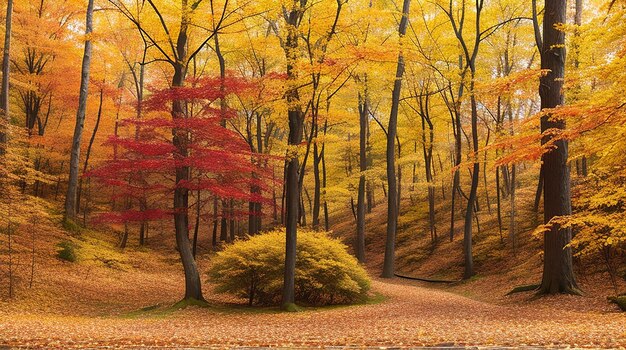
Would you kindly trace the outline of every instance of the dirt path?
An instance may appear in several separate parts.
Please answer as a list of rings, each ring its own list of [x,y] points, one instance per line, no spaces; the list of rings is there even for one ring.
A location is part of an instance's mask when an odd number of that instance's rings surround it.
[[[373,282],[374,290],[386,296],[386,300],[377,304],[310,310],[298,313],[280,313],[269,310],[232,310],[204,308],[189,308],[169,313],[148,312],[130,317],[109,316],[105,317],[0,314],[0,344],[9,346],[54,347],[60,348],[109,346],[116,347],[139,346],[286,346],[410,346],[433,345],[532,346],[606,347],[615,348],[626,346],[626,315],[618,313],[600,313],[568,311],[533,303],[511,307],[495,305],[472,300],[459,295],[423,287],[417,283],[394,280]],[[585,302],[579,296],[575,302]]]

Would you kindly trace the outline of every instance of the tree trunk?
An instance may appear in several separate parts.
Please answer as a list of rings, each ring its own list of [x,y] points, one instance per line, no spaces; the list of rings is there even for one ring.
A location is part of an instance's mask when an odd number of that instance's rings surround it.
[[[276,190],[275,179],[275,175],[274,166],[272,166],[272,179],[273,184],[272,189],[273,187],[272,193],[272,197],[273,209],[272,207],[273,213],[273,224],[277,224],[278,222],[278,211],[277,206],[278,208]]]
[[[200,210],[201,204],[200,199],[200,195],[201,193],[199,188],[196,192],[196,201],[197,199],[196,206],[196,212],[194,230],[193,237],[192,250],[192,254],[194,258],[195,259],[197,251],[197,245],[199,229],[200,221]]]
[[[454,104],[453,115],[452,119],[453,125],[453,130],[455,141],[454,166],[455,166],[451,196],[450,234],[450,242],[454,241],[455,229],[455,199],[458,193],[460,193],[460,172],[459,167],[462,161],[461,116],[461,99],[463,96],[464,88],[464,84],[459,84],[457,99]],[[459,56],[459,69],[462,69],[463,65],[463,60],[462,56]],[[449,95],[453,96],[452,91]],[[461,77],[464,78],[464,73]]]
[[[92,45],[90,37],[93,27],[93,14],[94,0],[89,0],[86,15],[86,35],[87,39],[85,42],[82,63],[79,103],[77,112],[70,157],[70,168],[67,193],[66,194],[64,218],[73,220],[76,215],[77,192],[79,164],[80,158],[80,147],[84,125],[87,104],[90,69]]]
[[[553,108],[564,104],[563,83],[565,64],[565,34],[554,26],[566,22],[566,0],[546,0],[544,12],[543,31],[544,36],[541,51],[541,69],[548,71],[540,80],[539,92],[541,99],[541,109]],[[571,228],[563,228],[553,224],[544,234],[544,264],[542,281],[539,292],[544,294],[565,293],[580,293],[573,273],[571,248],[567,247],[571,239]],[[571,215],[570,183],[569,170],[567,165],[568,151],[568,140],[561,139],[554,142],[555,148],[543,155],[544,224],[548,224],[554,216]],[[549,129],[565,130],[565,121],[552,119],[550,115],[541,117],[541,129],[542,133]],[[545,135],[542,139],[542,144],[551,141],[551,136]]]
[[[371,169],[373,165],[373,158],[371,150],[370,135],[369,118],[367,118],[366,151],[366,160],[367,164],[366,168]],[[366,181],[367,205],[367,213],[371,213],[373,208],[375,205],[374,191],[374,187],[371,181]]]
[[[329,230],[329,221],[328,204],[326,200],[326,195],[327,175],[326,171],[325,152],[325,144],[323,144],[321,152],[322,174],[322,184],[324,197],[323,204],[324,213],[325,231],[328,232]],[[328,123],[326,119],[324,126],[324,136],[326,136]]]
[[[99,126],[101,118],[102,113],[103,93],[104,85],[100,91],[99,104],[96,122],[91,136],[89,142],[86,152],[85,156],[85,160],[82,171],[83,176],[86,173],[91,152],[92,148]],[[80,208],[80,204],[82,189],[82,176],[79,183],[77,195],[76,200],[76,212],[78,212]]]
[[[398,59],[393,91],[392,94],[392,103],[390,117],[387,132],[387,171],[388,189],[387,232],[382,277],[391,279],[394,275],[395,251],[395,245],[397,225],[398,209],[398,198],[396,178],[395,159],[395,143],[397,131],[397,122],[399,105],[402,83],[402,79],[404,72],[404,58],[401,50],[398,55]],[[410,4],[410,0],[403,0],[402,18],[399,25],[398,33],[401,38],[405,35],[408,21],[408,17]]]
[[[500,172],[498,168],[496,168],[496,184],[497,213],[498,226],[500,238],[500,242],[503,243],[502,226],[501,198],[500,177]]]
[[[6,12],[5,33],[3,54],[2,67],[2,85],[0,89],[0,111],[3,115],[3,119],[0,125],[0,156],[4,155],[6,151],[8,136],[7,138],[9,124],[10,122],[9,110],[10,62],[10,48],[12,29],[11,30],[12,24],[13,0],[8,0]]]
[[[218,219],[218,201],[217,197],[215,197],[213,203],[213,218],[212,239],[212,246],[214,250],[217,245],[217,239]]]
[[[366,143],[369,112],[369,104],[366,86],[364,96],[358,93],[359,105],[359,124],[360,128],[359,137],[359,167],[360,173],[358,189],[357,206],[356,214],[357,218],[357,232],[355,246],[356,256],[359,262],[364,263],[365,259],[365,205],[365,190],[366,184],[365,171],[367,170]]]
[[[320,163],[321,161],[320,152],[317,139],[318,137],[318,127],[317,122],[313,126],[315,129],[315,142],[313,146],[314,150],[313,159],[314,185],[314,193],[312,215],[312,226],[314,230],[319,230],[319,218],[321,202],[321,184]]]
[[[8,268],[9,290],[9,299],[12,299],[14,295],[14,287],[13,262],[12,233],[13,228],[12,227],[11,217],[9,216],[7,222],[8,254]]]
[[[304,196],[302,196],[302,192],[301,191],[299,196],[300,200],[300,205],[299,209],[300,219],[300,226],[306,227],[307,225],[306,216],[306,212],[304,202]],[[307,189],[305,188],[304,188],[305,190]]]
[[[281,225],[285,225],[286,215],[286,210],[285,206],[286,202],[286,192],[287,174],[287,170],[288,162],[285,162],[283,169],[283,180],[281,188],[281,219],[280,221]]]
[[[248,219],[248,234],[250,235],[254,235],[258,233],[257,220],[256,218],[257,214],[257,207],[255,202],[251,201],[249,201],[248,206],[248,212],[249,210]],[[251,191],[251,193],[255,193],[254,186],[252,186]]]
[[[139,239],[139,244],[140,246],[144,246],[146,241],[147,236],[148,224],[147,222],[141,222],[140,226]]]
[[[503,165],[499,168],[501,169],[503,184],[504,193],[504,197],[508,196],[510,187],[510,175],[509,170],[507,165]]]
[[[477,199],[477,190],[479,178],[479,173],[480,167],[477,159],[475,159],[473,165],[472,178],[469,198],[465,215],[464,234],[464,240],[463,244],[464,248],[464,279],[468,279],[474,275],[472,245],[472,217]],[[471,116],[472,142],[474,157],[478,157],[478,135],[477,124],[478,114],[475,96],[474,93],[474,73],[472,70],[472,80],[470,83],[470,89],[472,93],[470,97],[471,109]]]
[[[248,234],[251,235],[258,233],[257,224],[258,222],[256,213],[257,211],[257,203],[252,199],[258,192],[258,187],[253,183],[250,187],[250,194],[251,198],[248,202]],[[262,144],[258,143],[261,136],[257,130],[255,138],[256,138],[257,144],[255,149],[251,128],[252,129],[252,116],[246,118],[246,124],[247,136],[246,140],[249,145],[250,151],[250,162],[252,166],[256,162],[260,167],[260,159],[255,157],[254,153],[261,153],[262,148]],[[251,179],[257,179],[257,174],[252,170],[251,175]],[[257,129],[259,125],[254,128]]]
[[[538,213],[540,203],[542,194],[544,179],[544,174],[543,157],[542,155],[541,160],[542,164],[541,165],[540,170],[537,187],[535,194],[535,197],[533,209],[535,213]]]
[[[435,187],[433,181],[433,153],[434,131],[434,127],[429,114],[429,98],[427,89],[423,89],[418,97],[419,113],[421,118],[422,140],[422,149],[423,153],[426,179],[428,186],[429,221],[429,226],[432,244],[436,243],[437,237],[435,222]],[[426,126],[428,123],[428,132]]]
[[[396,190],[397,202],[396,221],[398,221],[398,217],[400,212],[402,195],[402,165],[398,162],[397,169],[397,175]],[[396,142],[398,145],[398,149],[397,158],[400,159],[401,157],[401,151],[400,142],[398,137],[396,137]]]
[[[236,235],[235,222],[235,204],[233,199],[230,199],[230,205],[229,203],[230,211],[229,213],[230,217],[229,222],[230,238],[230,242],[234,242],[235,240]]]
[[[122,250],[126,248],[128,240],[129,232],[128,227],[128,223],[124,223],[124,232],[120,243],[120,247]]]
[[[512,163],[511,176],[510,201],[509,231],[509,238],[511,242],[512,249],[515,255],[517,252],[518,244],[518,240],[516,232],[516,218],[515,209],[516,173],[516,165]]]
[[[487,169],[488,154],[488,150],[486,149],[484,153],[484,163],[485,171],[483,171],[483,179],[485,194],[486,202],[489,215],[490,213],[491,215],[491,204],[489,194],[489,189],[487,177],[487,173],[486,169]],[[488,132],[485,144],[485,148],[487,148],[489,144],[490,133],[489,129]]]
[[[515,205],[516,183],[516,176],[517,168],[514,162],[511,166],[511,178],[509,194],[510,196],[509,233],[509,237],[511,241],[511,244],[514,255],[518,254],[517,253],[518,247],[518,239],[516,229],[516,218]],[[513,113],[510,101],[509,99],[507,102],[507,108],[509,116],[509,134],[513,139],[514,135],[513,118]]]
[[[252,235],[256,235],[261,228],[261,220],[262,210],[261,203],[257,202],[254,200],[249,201],[248,230],[248,234]],[[256,144],[257,142],[256,151],[259,155],[263,153],[263,147],[261,131],[261,114],[256,111]],[[250,191],[252,196],[256,195],[261,196],[261,189],[256,185],[252,185]],[[255,151],[252,140],[249,140],[251,147],[251,152],[254,153]],[[253,179],[258,179],[258,175],[253,171],[251,175]],[[256,161],[258,166],[261,166],[261,161],[259,157]],[[251,160],[254,162],[254,155]]]
[[[185,300],[204,300],[202,293],[200,277],[192,251],[189,238],[188,211],[189,206],[188,199],[189,195],[186,183],[190,181],[190,166],[178,166],[175,171],[176,186],[173,201],[176,242],[185,273]],[[176,52],[177,60],[174,65],[174,75],[172,79],[172,87],[182,87],[185,79],[186,68],[183,63],[186,59],[187,33],[189,22],[187,4],[187,0],[182,0],[182,13],[181,24],[176,44]],[[184,159],[188,157],[188,146],[190,141],[187,130],[175,128],[172,131],[174,150],[173,158]],[[178,100],[173,100],[171,114],[174,119],[185,118],[184,102]]]
[[[286,184],[286,246],[284,276],[281,307],[288,311],[295,302],[295,278],[296,256],[297,227],[299,215],[300,198],[299,178],[298,174],[299,164],[297,151],[292,153],[287,159]],[[284,49],[287,60],[287,75],[290,87],[286,93],[288,107],[288,117],[289,127],[288,146],[295,148],[302,142],[302,135],[303,117],[300,103],[300,99],[296,81],[297,77],[296,66],[299,34],[298,29],[299,21],[307,1],[303,0],[300,6],[296,5],[290,10],[287,20],[287,35]]]

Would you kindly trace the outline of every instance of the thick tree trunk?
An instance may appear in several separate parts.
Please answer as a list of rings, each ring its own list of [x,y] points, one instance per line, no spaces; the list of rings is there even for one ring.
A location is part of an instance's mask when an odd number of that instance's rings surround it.
[[[295,302],[295,268],[297,227],[299,215],[300,200],[299,196],[298,175],[298,171],[299,165],[297,156],[293,156],[288,162],[287,171],[286,194],[286,253],[284,277],[283,298],[282,303],[283,307],[287,307]],[[293,146],[298,145],[301,141],[301,135],[302,119],[300,110],[291,110],[288,112],[289,118],[289,144]],[[297,98],[297,93],[293,98]]]
[[[175,171],[176,188],[175,188],[173,201],[176,242],[183,266],[185,275],[185,300],[204,300],[202,293],[200,277],[193,254],[189,235],[188,204],[189,191],[185,184],[190,180],[190,166],[178,166]],[[186,51],[187,41],[187,32],[189,24],[187,4],[187,0],[182,0],[182,13],[181,23],[176,44],[176,54],[177,60],[174,64],[174,75],[172,79],[172,87],[181,87],[184,83],[186,68],[183,64],[187,57]],[[187,130],[175,128],[172,131],[174,150],[173,158],[184,159],[188,157],[189,136]],[[172,103],[172,119],[185,118],[185,111],[183,102],[175,99]]]
[[[549,73],[541,77],[539,91],[541,99],[541,109],[553,108],[564,104],[563,83],[565,63],[565,34],[554,26],[566,22],[566,0],[546,0],[544,12],[543,31],[543,44],[541,50],[541,68]],[[573,273],[571,248],[567,247],[571,239],[571,229],[553,225],[544,234],[544,264],[542,281],[539,289],[540,293],[550,294],[557,293],[580,293]],[[568,140],[561,139],[554,142],[555,147],[543,156],[544,223],[548,224],[554,216],[571,215],[570,185],[569,170],[567,165],[568,151]],[[565,121],[557,119],[552,119],[550,115],[541,117],[541,130],[556,129],[561,130],[565,129]],[[551,142],[551,136],[547,135],[542,138],[542,143]]]
[[[184,299],[190,299],[203,300],[200,279],[195,260],[192,252],[188,234],[188,189],[181,184],[189,181],[190,169],[186,166],[176,167],[175,175],[176,179],[176,186],[174,194],[174,214],[176,241],[183,266],[185,274],[185,294]],[[188,139],[187,132],[184,130],[173,129],[173,143],[176,149],[174,157],[181,158],[186,158],[188,155]],[[174,100],[172,110],[173,118],[184,118],[184,111],[182,102]],[[173,86],[182,86],[184,79],[184,68],[181,66],[177,66],[173,81]],[[179,45],[182,43],[179,37]],[[182,47],[185,45],[183,40]]]
[[[176,241],[183,266],[185,274],[185,294],[184,299],[190,299],[203,300],[199,275],[194,257],[192,252],[188,234],[188,189],[180,184],[188,182],[190,178],[190,170],[188,166],[181,166],[176,168],[175,174],[176,180],[176,186],[174,194],[174,214]],[[176,149],[174,157],[185,159],[188,155],[188,136],[186,130],[173,129],[173,143]],[[184,79],[184,67],[177,65],[172,84],[172,86],[182,86]],[[182,101],[173,101],[172,114],[173,118],[184,118],[184,107]],[[178,41],[179,50],[184,50],[186,40],[186,36],[181,28],[181,34]]]
[[[5,33],[3,54],[2,67],[2,84],[0,90],[0,113],[2,113],[2,122],[0,122],[0,156],[3,156],[6,152],[8,128],[10,122],[9,111],[10,61],[10,45],[11,41],[12,25],[13,0],[8,0],[7,5],[5,21]],[[4,162],[4,156],[2,160]]]
[[[89,36],[93,28],[93,14],[94,0],[89,0],[87,9],[86,20],[86,35],[87,39],[85,42],[82,63],[79,103],[77,112],[70,157],[70,168],[67,193],[66,192],[64,219],[74,219],[76,215],[77,187],[78,183],[80,154],[80,147],[84,125],[87,104],[90,69],[92,47],[92,43]]]
[[[395,144],[397,132],[397,124],[399,104],[402,84],[402,79],[404,72],[404,59],[402,51],[399,52],[395,80],[392,95],[392,103],[390,117],[387,132],[387,173],[388,189],[387,232],[382,277],[391,279],[394,275],[395,251],[395,245],[397,225],[398,209],[398,195],[396,178],[395,157]],[[404,36],[406,32],[410,4],[410,0],[403,0],[402,18],[400,22],[398,32],[400,37]]]
[[[286,183],[286,249],[281,308],[288,311],[295,302],[295,278],[296,256],[297,227],[298,223],[300,202],[299,167],[298,152],[293,152],[287,158]],[[290,11],[287,19],[288,31],[284,48],[287,60],[287,76],[290,81],[290,88],[286,93],[286,97],[289,108],[288,113],[289,130],[288,145],[294,149],[302,142],[302,135],[303,117],[300,103],[300,99],[296,83],[297,76],[295,64],[297,59],[298,41],[299,34],[298,29],[299,19],[306,3],[304,0],[302,6],[294,6]]]

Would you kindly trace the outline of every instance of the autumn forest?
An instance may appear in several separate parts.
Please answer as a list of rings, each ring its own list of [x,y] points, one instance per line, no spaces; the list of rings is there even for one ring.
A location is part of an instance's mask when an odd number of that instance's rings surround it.
[[[0,347],[53,348],[416,347],[458,348],[473,347],[626,348],[626,0],[0,0],[2,46],[0,110]]]

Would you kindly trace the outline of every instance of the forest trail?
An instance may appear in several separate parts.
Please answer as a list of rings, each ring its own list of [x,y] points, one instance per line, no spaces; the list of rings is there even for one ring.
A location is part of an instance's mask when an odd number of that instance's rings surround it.
[[[486,303],[448,292],[430,288],[421,283],[395,279],[373,281],[373,290],[385,296],[382,302],[357,306],[311,309],[296,313],[280,313],[273,309],[221,308],[204,308],[192,307],[182,310],[147,310],[112,316],[69,316],[46,314],[0,314],[0,338],[2,345],[67,348],[71,347],[102,346],[124,347],[145,346],[180,346],[195,347],[218,346],[251,346],[255,347],[282,346],[392,346],[397,347],[420,346],[544,346],[599,347],[614,348],[626,345],[626,315],[613,312],[565,311],[580,302],[580,297],[558,296],[563,307],[555,308],[554,303],[542,304],[522,302],[515,306],[505,306]]]

